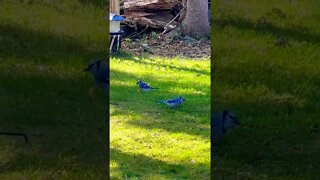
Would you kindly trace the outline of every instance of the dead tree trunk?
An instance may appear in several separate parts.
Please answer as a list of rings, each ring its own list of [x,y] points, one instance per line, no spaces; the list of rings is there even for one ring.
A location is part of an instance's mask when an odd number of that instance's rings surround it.
[[[187,7],[186,16],[182,23],[182,33],[186,35],[193,36],[206,35],[210,33],[210,28],[208,18],[208,0],[187,0]]]

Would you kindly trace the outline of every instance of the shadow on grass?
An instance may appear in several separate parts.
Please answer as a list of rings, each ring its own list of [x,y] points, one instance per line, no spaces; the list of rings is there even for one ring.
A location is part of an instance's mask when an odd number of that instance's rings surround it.
[[[288,178],[293,178],[310,177],[310,179],[317,179],[320,175],[317,170],[320,165],[318,156],[316,155],[320,147],[318,142],[320,125],[318,120],[319,114],[317,110],[319,106],[318,102],[313,98],[318,96],[317,85],[318,80],[316,75],[292,70],[289,78],[285,75],[288,68],[275,66],[271,71],[264,67],[249,62],[241,65],[230,65],[220,66],[219,73],[214,79],[214,83],[212,105],[212,112],[217,112],[225,109],[229,109],[236,112],[242,125],[238,128],[230,132],[221,143],[212,143],[212,167],[216,167],[212,173],[220,177],[222,172],[227,174],[226,177],[233,177],[232,173],[237,172],[238,178],[255,178],[259,177],[264,178],[268,177],[273,178],[279,177]],[[270,96],[266,96],[266,92],[272,92]],[[265,89],[255,89],[255,87],[264,87]],[[298,102],[302,100],[303,103]]]
[[[316,75],[300,72],[292,72],[290,80],[282,72],[277,70],[271,73],[261,67],[257,67],[247,64],[242,67],[253,69],[257,69],[256,72],[247,71],[239,74],[229,73],[227,72],[239,72],[242,66],[224,67],[218,70],[225,73],[215,77],[215,87],[212,100],[213,106],[212,112],[217,112],[225,109],[229,109],[236,112],[242,125],[233,131],[225,138],[221,144],[213,144],[212,154],[213,160],[213,167],[216,167],[217,172],[226,169],[227,175],[234,171],[238,172],[239,177],[244,176],[255,177],[259,174],[268,177],[277,177],[279,176],[288,177],[292,176],[297,178],[306,177],[314,178],[319,176],[316,170],[320,165],[316,155],[320,149],[317,140],[319,137],[316,132],[318,132],[320,127],[317,110],[319,106],[318,102],[313,98],[318,96],[318,92],[315,87],[318,81]],[[264,91],[258,92],[262,89],[252,89],[252,87],[263,87],[274,95],[266,97]],[[235,168],[231,171],[227,164],[232,164]],[[261,78],[267,74],[270,78]],[[303,103],[298,103],[301,99]]]
[[[29,171],[36,174],[38,170],[61,171],[65,170],[76,171],[76,174],[95,172],[100,176],[106,177],[106,173],[107,165],[106,161],[107,141],[107,128],[105,122],[107,111],[104,106],[108,100],[99,99],[91,100],[87,95],[89,84],[87,79],[76,77],[69,79],[69,77],[56,77],[53,75],[49,77],[45,74],[22,73],[24,77],[19,77],[12,64],[4,73],[5,77],[1,75],[0,81],[6,91],[0,91],[0,99],[6,99],[0,105],[2,112],[0,116],[1,120],[1,131],[22,131],[28,134],[32,147],[20,146],[15,146],[15,158],[0,166],[0,171],[4,173]],[[37,61],[39,64],[64,62],[62,60],[74,59],[76,56],[85,61],[93,57],[107,57],[105,51],[101,49],[89,50],[81,42],[69,37],[61,36],[58,37],[53,34],[33,31],[24,29],[21,26],[9,24],[1,24],[0,27],[0,57],[5,61],[10,58],[14,64],[21,64],[16,61]]]
[[[61,61],[62,59],[74,57],[80,57],[83,59],[89,59],[97,57],[102,57],[106,60],[107,56],[105,49],[107,48],[102,45],[98,49],[92,50],[88,50],[91,44],[82,42],[71,37],[37,31],[28,30],[23,28],[22,26],[11,23],[5,24],[0,24],[0,32],[1,36],[0,43],[0,54],[1,58],[5,59],[9,57],[21,58],[26,59],[33,59],[36,61],[43,63],[46,61],[52,62],[54,60]]]
[[[320,124],[317,119],[320,114],[315,112],[317,112],[314,99],[315,95],[311,96],[307,93],[291,92],[301,84],[306,89],[316,83],[307,78],[302,81],[291,81],[291,86],[279,88],[280,93],[270,97],[259,97],[259,89],[254,90],[249,87],[243,86],[242,91],[248,91],[244,94],[239,93],[236,89],[231,91],[227,90],[242,86],[236,81],[227,81],[223,77],[227,76],[226,74],[217,79],[215,89],[212,101],[212,112],[217,112],[224,109],[228,109],[236,112],[242,125],[228,134],[222,142],[212,144],[212,151],[213,163],[212,167],[216,167],[217,175],[222,173],[218,171],[224,171],[232,177],[229,173],[237,171],[239,177],[255,177],[258,175],[266,175],[266,177],[288,176],[297,177],[313,174],[316,178],[315,167],[319,167],[319,160],[315,160],[317,157],[316,153],[320,150],[317,140],[320,136],[315,132],[319,131]],[[255,86],[259,86],[259,83],[270,91],[274,91],[277,87],[262,81],[250,80],[246,82]],[[278,76],[279,81],[286,83],[285,77],[276,73],[275,76]],[[301,106],[296,100],[296,96],[306,101]],[[291,93],[292,97],[282,96],[282,93]],[[303,78],[298,73],[295,75],[298,79]],[[278,87],[284,84],[278,83]],[[227,164],[233,164],[229,167]],[[229,77],[234,75],[228,74]],[[233,165],[234,169],[230,169]]]
[[[286,58],[292,56],[292,52],[283,50],[283,56],[275,57],[263,63],[260,59],[266,58],[253,54],[243,54],[236,52],[231,57],[235,59],[230,62],[222,62],[222,59],[229,57],[216,57],[218,61],[214,65],[212,100],[212,112],[217,112],[227,108],[236,112],[242,125],[232,131],[220,142],[212,143],[212,174],[219,179],[223,176],[227,179],[263,179],[267,178],[302,179],[318,179],[320,175],[318,169],[320,165],[320,160],[317,154],[320,150],[319,141],[319,103],[315,97],[319,97],[319,73],[315,67],[309,66],[310,61],[299,60],[292,63]],[[304,27],[288,28],[277,27],[269,23],[262,26],[241,18],[230,18],[226,19],[215,19],[216,28],[231,26],[237,28],[239,32],[248,30],[257,32],[251,39],[260,36],[271,35],[277,38],[282,37],[318,45],[320,41],[320,35],[315,33],[309,33]],[[304,57],[297,54],[295,58],[308,59]],[[215,47],[219,47],[222,42],[217,42]],[[243,62],[238,62],[237,58],[243,58]],[[222,29],[216,32],[224,33]],[[222,46],[224,50],[229,47]],[[297,48],[304,48],[303,45]],[[241,52],[246,52],[245,48]],[[251,55],[253,60],[249,60]]]
[[[98,7],[105,7],[109,5],[109,0],[77,0],[80,2],[86,5],[86,4],[90,4]]]
[[[19,89],[24,89],[24,93],[14,92],[8,92],[4,94],[9,100],[5,102],[7,107],[2,108],[1,123],[1,131],[21,131],[26,133],[29,137],[31,147],[27,146],[17,147],[21,153],[18,153],[16,161],[10,161],[2,167],[0,166],[1,171],[5,173],[24,170],[48,168],[59,169],[59,167],[69,169],[63,166],[76,166],[70,169],[75,168],[75,170],[86,167],[92,170],[101,172],[105,170],[107,166],[106,162],[107,138],[107,127],[105,121],[107,113],[106,107],[102,106],[107,104],[103,96],[97,97],[93,100],[85,94],[87,89],[82,79],[78,79],[72,87],[67,85],[71,83],[68,79],[56,81],[45,78],[41,81],[49,81],[59,83],[59,88],[52,83],[48,88],[48,91],[37,91],[36,95],[32,95],[32,89],[21,85],[19,81],[13,81],[10,83]],[[25,77],[21,80],[31,84],[35,82],[34,78],[29,78]],[[63,161],[60,165],[58,161]],[[1,139],[6,137],[0,136]],[[76,93],[74,89],[78,89]],[[37,89],[37,86],[32,87]],[[79,91],[81,89],[85,91]]]
[[[281,109],[281,113],[290,114],[297,111],[302,111],[312,113],[320,106],[314,97],[320,96],[317,85],[320,82],[317,74],[314,70],[312,73],[305,73],[307,67],[296,69],[292,69],[283,65],[275,65],[268,67],[256,62],[248,62],[241,64],[237,64],[236,62],[233,64],[225,65],[215,69],[217,69],[213,75],[213,83],[216,84],[215,89],[213,92],[213,101],[217,104],[223,103],[225,106],[230,107],[232,103],[235,108],[246,109],[245,111],[250,110],[251,115],[259,112],[258,116],[271,114],[276,115],[280,115],[279,110]],[[240,99],[230,99],[233,97]],[[243,96],[248,96],[244,100]],[[248,106],[251,101],[252,105]],[[235,89],[239,91],[237,93]]]
[[[167,178],[175,178],[182,179],[197,178],[192,176],[192,170],[198,169],[201,171],[197,174],[199,179],[207,179],[210,175],[209,167],[205,165],[199,164],[184,164],[170,163],[150,158],[150,157],[143,155],[130,154],[122,152],[116,149],[111,149],[110,152],[113,155],[111,160],[113,160],[117,162],[119,166],[119,169],[124,177],[131,178],[137,178],[141,177],[142,178],[146,176],[159,175],[163,176]],[[144,168],[147,163],[150,167],[154,167],[155,169],[150,170],[150,168]]]
[[[243,176],[252,178],[263,177],[293,177],[297,178],[306,177],[313,179],[320,176],[317,170],[319,159],[317,155],[320,149],[317,143],[319,136],[313,131],[318,131],[318,126],[303,120],[307,118],[309,122],[318,119],[307,114],[301,114],[300,116],[292,115],[284,118],[280,116],[264,117],[259,118],[247,116],[242,118],[244,122],[243,126],[233,131],[221,142],[212,144],[212,166],[214,169],[213,174],[221,172],[228,173],[235,171],[238,172],[238,178]],[[273,125],[274,121],[279,121],[278,125]],[[288,121],[287,125],[283,124]]]
[[[320,34],[316,34],[308,33],[304,27],[286,28],[277,27],[271,24],[272,23],[267,23],[262,26],[259,26],[258,24],[242,18],[229,18],[227,19],[216,19],[215,18],[214,23],[217,27],[232,26],[241,30],[253,30],[258,34],[264,35],[267,34],[271,34],[276,37],[280,38],[281,37],[286,37],[291,39],[291,38],[301,42],[305,42],[304,41],[315,44],[319,44],[320,42]]]

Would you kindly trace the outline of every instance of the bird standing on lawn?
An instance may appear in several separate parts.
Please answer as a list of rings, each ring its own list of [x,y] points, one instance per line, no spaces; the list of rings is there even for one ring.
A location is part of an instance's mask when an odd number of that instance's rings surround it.
[[[238,121],[236,116],[234,113],[224,110],[224,111],[219,113],[211,118],[211,138],[212,140],[216,140],[220,139],[228,132],[233,128],[235,128],[238,124],[239,126],[239,121]]]
[[[109,94],[109,68],[108,64],[107,64],[101,60],[94,60],[93,62],[92,60],[84,70],[85,71],[90,72],[93,76],[93,78],[95,82],[95,86],[90,89],[89,91],[89,95],[93,97],[96,87],[100,87],[102,90],[108,94]],[[116,103],[110,103],[110,104],[118,106],[118,104]]]
[[[163,103],[172,108],[175,107],[176,107],[183,103],[185,100],[182,96],[179,97],[174,99],[164,100],[160,100],[157,102],[162,103]]]
[[[109,68],[107,64],[101,60],[94,60],[93,62],[92,60],[84,70],[90,72],[93,76],[94,82],[95,80],[95,85],[94,87],[90,89],[89,93],[92,97],[94,95],[95,87],[99,87],[104,91],[107,93],[108,93],[109,89]]]
[[[159,89],[160,88],[155,88],[150,86],[146,83],[140,80],[135,84],[139,84],[138,85],[141,91],[147,91],[155,89]]]

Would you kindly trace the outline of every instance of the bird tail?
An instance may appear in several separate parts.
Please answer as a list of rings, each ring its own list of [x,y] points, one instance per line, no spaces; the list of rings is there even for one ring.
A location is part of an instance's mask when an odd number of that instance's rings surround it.
[[[156,88],[152,87],[149,89],[158,89],[160,88]]]
[[[157,100],[158,104],[164,103],[165,105],[165,100],[158,100],[158,102]]]

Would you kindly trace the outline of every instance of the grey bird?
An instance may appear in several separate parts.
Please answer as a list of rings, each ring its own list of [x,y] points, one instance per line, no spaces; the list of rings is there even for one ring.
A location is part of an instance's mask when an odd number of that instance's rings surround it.
[[[92,60],[84,70],[85,71],[89,72],[93,75],[93,79],[95,82],[96,87],[100,87],[101,89],[107,93],[108,93],[109,89],[109,68],[107,64],[101,60]],[[93,87],[92,89],[91,87],[89,94],[92,96],[94,92],[95,87]]]
[[[220,112],[211,118],[211,140],[216,141],[220,139],[228,132],[240,124],[235,114],[226,110],[222,111],[224,112]]]

